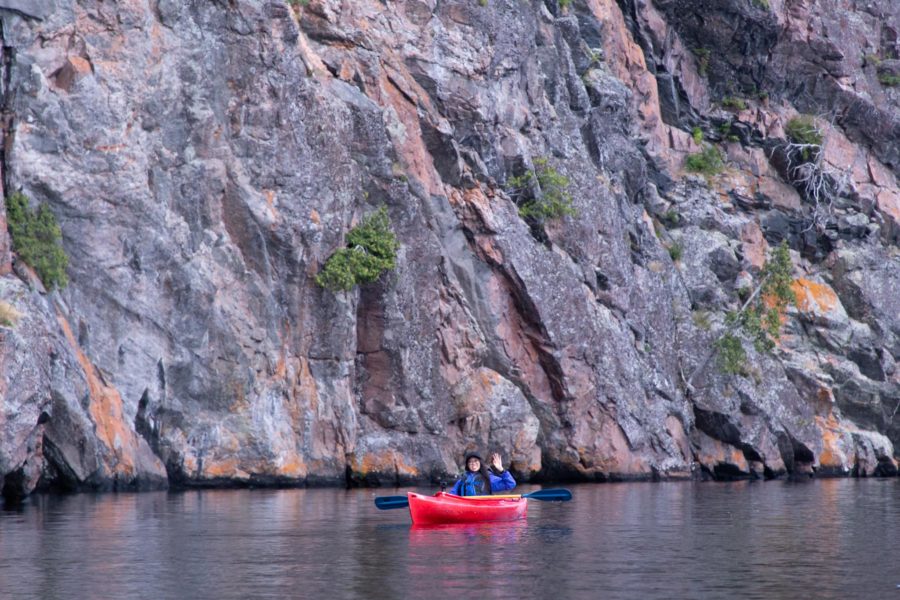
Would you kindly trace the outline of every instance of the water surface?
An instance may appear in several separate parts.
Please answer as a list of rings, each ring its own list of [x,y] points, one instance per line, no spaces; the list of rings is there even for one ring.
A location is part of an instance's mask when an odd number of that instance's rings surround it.
[[[406,510],[378,511],[373,504],[374,495],[393,495],[403,490],[249,490],[33,497],[18,509],[0,511],[0,596],[22,598],[453,598],[650,599],[697,598],[851,598],[900,598],[900,576],[894,551],[900,542],[900,479],[881,480],[826,480],[805,482],[609,484],[570,486],[575,500],[564,504],[530,501],[528,520],[509,524],[413,528]]]

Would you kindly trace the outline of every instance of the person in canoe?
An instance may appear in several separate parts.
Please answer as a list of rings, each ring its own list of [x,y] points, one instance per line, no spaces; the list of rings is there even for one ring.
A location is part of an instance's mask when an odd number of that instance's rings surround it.
[[[511,490],[516,486],[516,482],[508,470],[503,469],[502,461],[498,452],[491,455],[490,469],[484,464],[480,455],[471,451],[465,458],[465,475],[454,484],[449,493],[460,496],[488,495],[498,492]]]

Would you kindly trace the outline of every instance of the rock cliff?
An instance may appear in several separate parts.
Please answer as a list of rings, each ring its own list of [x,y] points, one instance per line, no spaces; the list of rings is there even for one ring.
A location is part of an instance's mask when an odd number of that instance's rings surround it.
[[[16,254],[0,207],[0,303],[13,316],[0,326],[0,473],[4,495],[14,498],[38,489],[123,489],[178,485],[383,484],[421,482],[455,474],[466,448],[499,450],[521,478],[586,480],[896,473],[900,398],[900,189],[900,4],[849,0],[189,0],[0,0],[1,172],[4,195],[19,191],[57,216],[69,262],[69,286],[50,292]],[[703,359],[760,273],[769,249],[785,239],[791,248],[797,302],[783,316],[783,334],[773,353],[749,351],[741,373],[729,376]],[[313,278],[353,225],[383,205],[401,244],[396,267],[375,283],[339,293],[319,288]],[[521,218],[509,181],[543,164],[566,177],[575,214],[541,222]],[[725,168],[704,176],[685,171],[685,159],[706,147],[718,148]],[[813,121],[820,138],[808,160],[790,127],[800,117]]]

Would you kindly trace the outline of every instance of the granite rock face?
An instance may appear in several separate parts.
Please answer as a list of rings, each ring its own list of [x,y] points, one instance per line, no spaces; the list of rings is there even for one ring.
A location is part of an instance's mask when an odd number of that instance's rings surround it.
[[[70,285],[49,293],[14,253],[5,227],[0,227],[0,301],[21,315],[0,329],[0,472],[5,496],[18,497],[37,489],[110,489],[178,485],[386,484],[436,481],[458,473],[465,450],[500,451],[519,478],[586,480],[896,473],[897,407],[900,403],[900,312],[894,292],[899,277],[898,95],[883,76],[896,58],[900,9],[826,0],[786,7],[784,3],[578,0],[563,8],[555,1],[313,0],[302,7],[276,0],[119,2],[57,0],[41,3],[2,2],[2,184],[50,208],[61,224]],[[792,246],[798,302],[784,317],[784,334],[773,354],[750,354],[744,374],[728,377],[702,359],[763,264],[769,247],[783,240]],[[385,205],[401,245],[396,268],[371,285],[336,294],[317,287],[313,278],[353,225]],[[541,158],[566,177],[576,214],[539,224],[522,219],[507,181],[538,165]],[[787,124],[800,113],[816,114],[824,137],[817,163],[828,194],[812,197],[786,159]],[[694,131],[721,147],[728,169],[707,179],[682,172],[685,155],[700,149]]]

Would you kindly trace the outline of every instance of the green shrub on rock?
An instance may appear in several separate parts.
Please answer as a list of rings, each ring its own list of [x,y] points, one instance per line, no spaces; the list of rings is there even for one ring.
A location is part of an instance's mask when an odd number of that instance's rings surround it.
[[[772,352],[780,335],[783,319],[789,305],[796,305],[797,300],[792,286],[793,282],[792,273],[793,267],[787,242],[782,242],[773,251],[760,272],[759,281],[754,290],[749,293],[739,309],[726,314],[725,328],[716,338],[702,360],[685,381],[685,386],[689,393],[693,393],[695,379],[706,367],[714,356],[718,356],[719,369],[726,374],[747,376],[753,373],[747,366],[747,355],[744,345],[744,340],[751,342],[758,353]]]
[[[536,158],[534,162],[534,170],[526,171],[523,175],[509,178],[507,183],[510,195],[516,199],[519,205],[519,213],[523,218],[532,219],[539,223],[551,219],[556,219],[577,214],[573,206],[571,196],[568,192],[569,180],[550,165],[546,158]]]
[[[722,102],[722,106],[726,108],[741,111],[745,110],[747,107],[746,101],[744,99],[737,97],[730,96],[723,98]]]
[[[711,55],[711,51],[706,48],[695,48],[693,51],[697,58],[699,74],[704,77],[707,75]]]
[[[883,72],[878,75],[878,79],[881,84],[887,87],[893,87],[900,86],[900,75],[892,74],[887,72]]]
[[[13,248],[21,260],[33,268],[47,289],[51,289],[55,286],[61,288],[67,285],[66,269],[68,265],[68,258],[60,244],[62,237],[60,228],[53,214],[46,205],[42,205],[35,211],[29,210],[29,199],[17,191],[6,198],[6,206],[8,226],[12,238]]]
[[[392,230],[386,209],[382,207],[349,232],[347,238],[347,247],[339,249],[330,256],[316,278],[317,284],[332,291],[351,290],[355,285],[374,282],[385,271],[393,269],[399,244]]]
[[[667,248],[669,255],[673,262],[679,262],[683,256],[683,252],[684,250],[683,245],[679,242],[675,242]]]
[[[700,127],[694,126],[691,134],[694,142],[699,145],[703,142],[703,132]]]
[[[813,117],[809,115],[804,115],[791,119],[785,127],[785,132],[792,143],[799,144],[820,146],[823,142],[823,137],[821,132],[816,125]]]
[[[715,146],[709,145],[700,152],[691,154],[686,158],[685,165],[686,169],[691,172],[699,173],[710,176],[715,175],[722,171],[724,167],[724,161],[720,152]]]
[[[735,375],[742,374],[746,369],[746,361],[747,357],[741,341],[736,335],[728,333],[724,335],[714,343],[717,353],[719,367],[722,372],[729,375]]]

